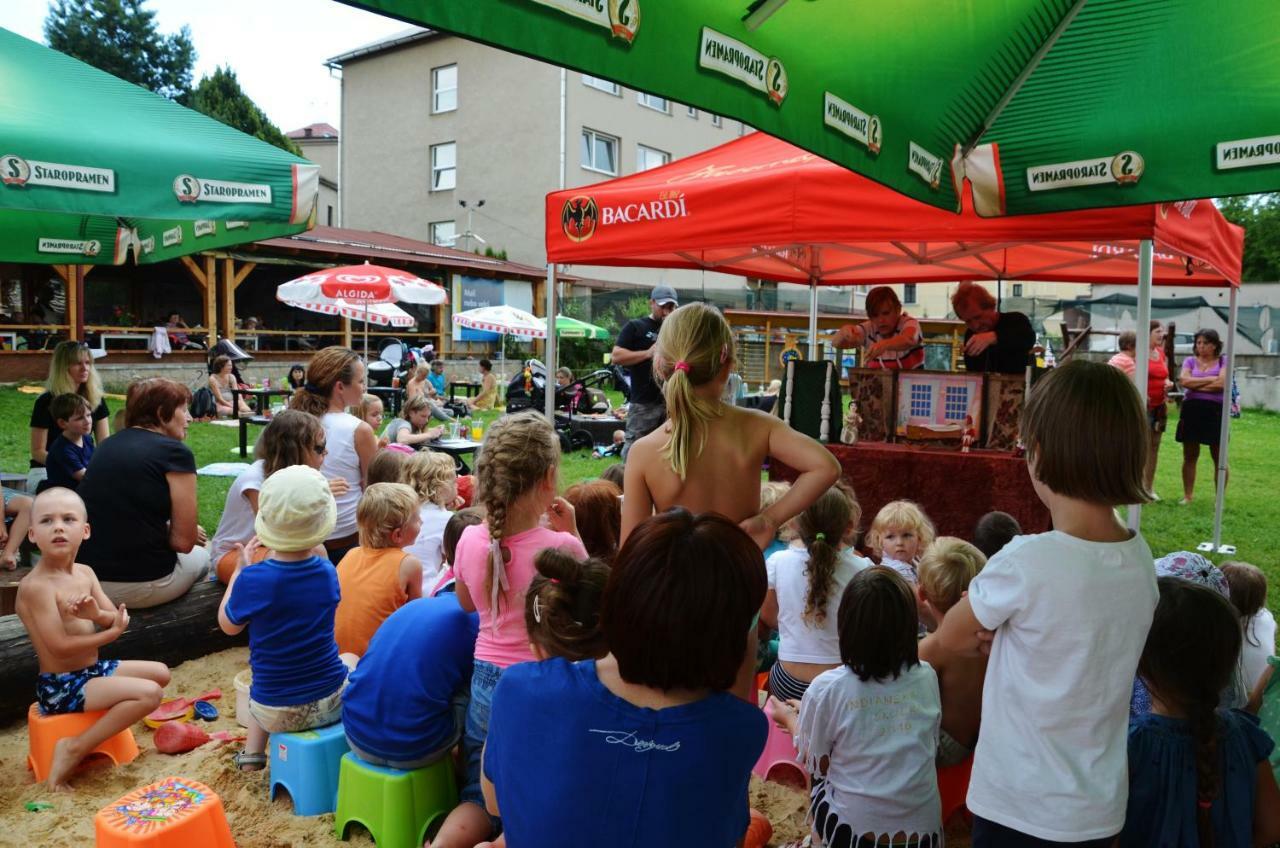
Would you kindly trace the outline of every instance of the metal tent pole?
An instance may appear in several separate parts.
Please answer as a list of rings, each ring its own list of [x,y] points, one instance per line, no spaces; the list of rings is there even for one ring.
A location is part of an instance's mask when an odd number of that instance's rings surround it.
[[[1139,270],[1137,303],[1138,309],[1135,333],[1139,342],[1135,347],[1135,366],[1133,380],[1145,411],[1147,401],[1147,385],[1150,354],[1149,334],[1143,336],[1143,328],[1149,327],[1151,316],[1151,290],[1153,270],[1153,243],[1151,239],[1141,240],[1139,247]],[[1129,528],[1135,531],[1139,529],[1141,521],[1141,505],[1134,504],[1128,507]]]
[[[809,305],[809,359],[815,361],[820,359],[819,353],[820,347],[818,336],[818,309],[817,286],[820,276],[819,248],[811,248],[811,265],[809,279],[810,294]]]
[[[546,378],[544,394],[545,414],[548,420],[554,425],[555,397],[555,386],[553,369],[557,354],[557,341],[555,333],[556,298],[556,270],[554,264],[549,263],[547,267],[546,308],[547,333],[545,347],[548,371]]]
[[[1229,316],[1225,347],[1225,370],[1221,427],[1216,475],[1216,491],[1213,539],[1198,546],[1200,550],[1222,554],[1236,554],[1236,546],[1222,543],[1222,522],[1225,503],[1225,488],[1227,480],[1230,419],[1234,365],[1234,340],[1237,332],[1238,310],[1238,287],[1232,286],[1229,293]]]

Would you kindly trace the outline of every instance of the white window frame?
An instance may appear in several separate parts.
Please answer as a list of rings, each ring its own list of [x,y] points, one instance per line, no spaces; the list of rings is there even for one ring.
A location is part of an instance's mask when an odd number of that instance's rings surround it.
[[[457,145],[455,140],[430,146],[430,163],[431,169],[430,192],[454,190],[456,186],[457,158]],[[437,156],[439,151],[447,147],[453,148],[453,162],[450,166],[437,164]],[[451,174],[450,184],[446,186],[440,184],[446,171]]]
[[[641,172],[670,163],[671,159],[671,154],[662,150],[642,144],[637,144],[636,172]],[[646,153],[652,154],[656,154],[660,157],[661,161],[656,164],[645,164],[644,159]]]
[[[583,84],[587,86],[605,93],[620,97],[622,93],[620,85],[614,82],[602,78],[596,77],[586,74],[581,75]]]
[[[588,141],[588,148],[591,152],[591,162],[581,162],[581,167],[585,170],[614,176],[618,175],[619,154],[621,153],[621,138],[588,128],[582,127],[581,137]],[[608,170],[596,166],[595,158],[595,143],[600,140],[607,140],[613,143],[614,147],[613,151],[614,169]]]
[[[686,106],[688,117],[696,120],[698,118],[699,112],[698,108],[694,106]]]
[[[1013,283],[1011,297],[1023,297],[1023,283]]]
[[[637,94],[637,102],[644,107],[665,114],[670,114],[670,100],[656,95],[638,91]],[[661,108],[654,105],[652,101],[659,101],[663,104]]]
[[[431,114],[438,114],[456,111],[458,107],[458,67],[456,63],[431,69],[432,97]],[[453,69],[453,88],[441,88],[439,78],[441,72]],[[443,109],[440,104],[441,94],[452,92],[453,104]]]
[[[429,222],[429,239],[431,243],[438,246],[455,247],[459,234],[457,231],[457,224],[456,220],[447,220],[443,221]],[[453,230],[453,237],[446,242],[437,238],[437,228],[442,227],[447,224]]]
[[[917,303],[917,284],[904,284],[903,289],[903,296],[902,301],[904,305],[912,305]]]
[[[719,127],[722,125],[722,119],[720,115],[713,113],[711,117],[712,126]]]

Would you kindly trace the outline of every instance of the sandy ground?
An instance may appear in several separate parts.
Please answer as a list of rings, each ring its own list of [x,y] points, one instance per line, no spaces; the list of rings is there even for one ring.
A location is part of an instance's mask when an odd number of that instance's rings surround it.
[[[274,802],[267,801],[266,772],[243,774],[234,769],[230,758],[240,743],[219,744],[212,742],[184,755],[164,755],[155,750],[150,729],[140,723],[133,728],[141,753],[133,763],[114,769],[105,758],[93,758],[75,777],[72,792],[51,792],[42,784],[35,784],[26,764],[28,744],[25,720],[0,729],[0,844],[37,848],[86,848],[94,843],[93,818],[99,809],[135,789],[168,776],[182,776],[203,782],[221,796],[235,841],[240,848],[287,848],[291,846],[334,846],[339,844],[333,834],[333,816],[295,817],[286,796]],[[166,697],[190,697],[220,687],[224,696],[216,703],[221,714],[215,722],[201,724],[202,729],[242,731],[234,718],[235,699],[234,678],[248,663],[248,648],[235,648],[176,666]],[[773,845],[802,838],[808,830],[804,820],[807,796],[793,789],[752,779],[751,805],[769,817],[774,826]],[[357,826],[347,844],[371,847],[372,841]],[[54,809],[28,813],[26,802],[51,803]],[[948,839],[949,846],[968,844],[955,838],[952,832]]]

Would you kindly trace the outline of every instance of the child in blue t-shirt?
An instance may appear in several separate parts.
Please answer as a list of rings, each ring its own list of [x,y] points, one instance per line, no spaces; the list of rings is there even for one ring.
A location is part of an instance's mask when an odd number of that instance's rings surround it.
[[[255,527],[257,542],[273,551],[273,556],[249,566],[256,543],[251,542],[232,575],[218,612],[219,625],[231,636],[249,628],[251,680],[246,746],[234,759],[241,770],[259,770],[265,766],[268,733],[295,732],[335,724],[341,716],[342,694],[357,657],[339,654],[334,635],[334,617],[341,593],[333,564],[311,552],[331,533],[336,522],[336,505],[327,480],[315,469],[300,465],[279,470],[261,485]]]
[[[78,393],[64,393],[54,398],[50,404],[50,414],[61,433],[50,444],[46,461],[48,477],[47,483],[41,489],[53,486],[59,486],[75,490],[83,477],[94,451],[94,441],[91,433],[93,424],[91,418],[92,408],[88,400]]]
[[[1241,646],[1241,629],[1231,604],[1213,589],[1176,577],[1159,578],[1159,600],[1137,670],[1151,695],[1152,712],[1130,718],[1128,745],[1129,791],[1124,828],[1119,839],[1120,848],[1168,846],[1189,847],[1267,845],[1280,839],[1280,790],[1267,758],[1275,746],[1254,715],[1236,709],[1218,710],[1220,695],[1234,673]]]

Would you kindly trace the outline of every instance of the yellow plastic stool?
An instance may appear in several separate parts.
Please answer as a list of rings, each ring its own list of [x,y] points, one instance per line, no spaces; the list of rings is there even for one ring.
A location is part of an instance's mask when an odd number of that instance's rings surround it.
[[[45,780],[51,767],[55,745],[61,739],[77,736],[86,731],[104,715],[105,711],[84,712],[44,715],[34,702],[28,712],[29,749],[28,764],[37,782]],[[103,742],[89,755],[101,754],[110,758],[117,767],[132,762],[140,753],[131,729],[127,728]]]
[[[100,810],[95,817],[94,825],[97,848],[230,848],[235,846],[219,796],[202,783],[180,777],[168,777],[158,782],[133,791]]]
[[[336,836],[345,841],[350,823],[358,822],[370,832],[378,848],[417,848],[422,845],[432,823],[448,814],[457,804],[457,790],[451,755],[420,769],[406,771],[373,765],[348,752],[341,760],[335,827]]]

